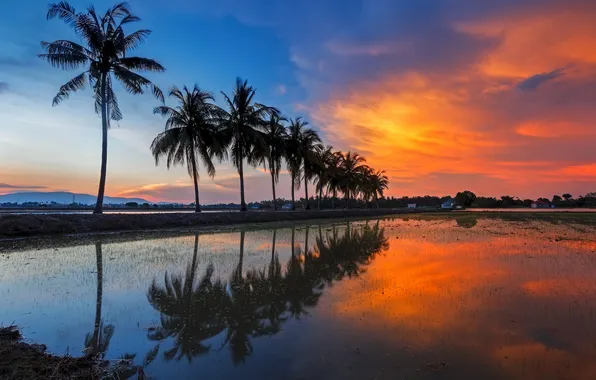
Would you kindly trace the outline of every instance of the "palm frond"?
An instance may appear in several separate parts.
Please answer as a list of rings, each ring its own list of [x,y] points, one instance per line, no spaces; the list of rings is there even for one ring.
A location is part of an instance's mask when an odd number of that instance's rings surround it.
[[[58,94],[54,97],[53,102],[53,106],[57,105],[63,100],[68,98],[71,92],[75,92],[83,89],[86,87],[87,79],[87,72],[83,72],[70,80],[66,83],[60,87]]]
[[[164,67],[156,61],[152,59],[137,57],[126,57],[118,59],[117,64],[120,65],[129,70],[139,70],[153,72],[161,72],[166,71]]]

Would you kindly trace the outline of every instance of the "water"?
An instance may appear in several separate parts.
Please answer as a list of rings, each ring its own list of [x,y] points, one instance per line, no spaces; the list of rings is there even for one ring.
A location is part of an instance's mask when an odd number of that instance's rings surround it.
[[[143,366],[146,374],[156,379],[564,379],[596,379],[596,228],[587,224],[480,219],[467,215],[460,217],[413,218],[251,231],[230,231],[219,233],[165,232],[160,234],[91,236],[44,242],[23,242],[0,255],[0,324],[18,323],[28,339],[46,344],[53,353],[80,354],[86,346],[102,351],[108,360],[134,356],[134,366]]]

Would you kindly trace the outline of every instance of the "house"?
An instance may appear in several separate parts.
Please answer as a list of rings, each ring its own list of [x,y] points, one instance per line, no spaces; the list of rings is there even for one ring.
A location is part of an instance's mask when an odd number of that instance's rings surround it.
[[[452,209],[456,207],[456,203],[454,199],[452,197],[441,204],[441,208],[444,209]]]
[[[289,204],[285,204],[280,208],[283,210],[291,210],[292,208],[292,204],[291,204],[287,203]]]
[[[417,206],[417,204],[415,203],[409,203],[411,204],[407,204],[407,208],[411,209],[415,209]]]
[[[250,206],[250,209],[256,210],[260,209],[260,205],[258,204],[254,204]]]

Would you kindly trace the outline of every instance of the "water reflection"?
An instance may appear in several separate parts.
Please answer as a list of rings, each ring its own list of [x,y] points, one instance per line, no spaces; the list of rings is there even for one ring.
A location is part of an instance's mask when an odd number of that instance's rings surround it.
[[[245,230],[240,233],[238,263],[227,283],[213,278],[214,266],[210,264],[197,283],[197,258],[199,235],[196,235],[192,260],[187,267],[185,276],[165,273],[162,287],[154,280],[147,293],[148,302],[160,313],[161,326],[148,334],[149,339],[161,342],[168,338],[173,338],[175,342],[173,347],[162,352],[166,360],[186,358],[190,362],[193,358],[210,352],[214,338],[222,336],[220,350],[227,347],[234,365],[242,364],[253,352],[252,339],[277,334],[282,330],[282,323],[308,315],[308,309],[316,306],[325,288],[347,276],[355,276],[363,272],[375,255],[388,248],[388,242],[378,221],[373,226],[366,224],[353,228],[348,224],[343,234],[338,234],[336,229],[324,237],[321,227],[313,249],[309,244],[310,227],[306,227],[304,246],[297,245],[295,240],[296,228],[291,229],[291,256],[284,271],[275,250],[277,230],[273,230],[270,264],[260,270],[250,269],[243,276]]]
[[[88,236],[85,240],[0,254],[0,320],[22,325],[26,337],[46,345],[54,354],[93,352],[111,361],[126,357],[136,364],[120,379],[141,370],[154,379],[194,378],[198,372],[205,379],[296,379],[396,379],[596,379],[596,301],[596,226],[563,219],[559,222],[507,220],[460,214],[449,217],[429,216],[371,222],[354,222],[317,226],[195,234],[191,232],[137,237]]]

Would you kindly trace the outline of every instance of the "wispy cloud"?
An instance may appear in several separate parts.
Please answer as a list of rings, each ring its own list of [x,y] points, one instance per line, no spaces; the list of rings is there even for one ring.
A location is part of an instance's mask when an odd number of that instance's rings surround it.
[[[534,91],[540,86],[547,82],[555,79],[560,77],[564,75],[564,68],[560,68],[550,72],[542,73],[534,75],[524,80],[517,85],[517,88],[523,91]]]

